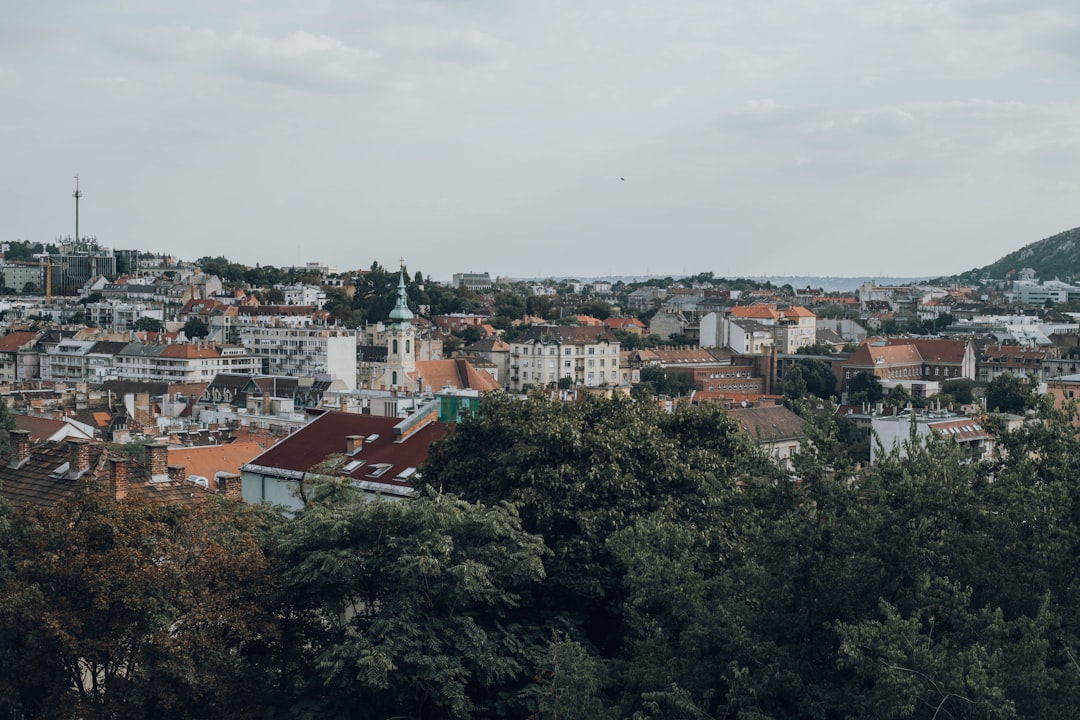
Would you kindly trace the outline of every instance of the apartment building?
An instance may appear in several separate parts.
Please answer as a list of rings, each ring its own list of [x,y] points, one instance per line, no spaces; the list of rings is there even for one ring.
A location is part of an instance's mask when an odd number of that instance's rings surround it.
[[[593,387],[626,384],[620,374],[620,344],[611,331],[602,327],[586,327],[543,325],[532,326],[510,344],[510,365],[508,383],[512,390],[519,391],[532,387],[542,387],[566,378],[575,384]]]

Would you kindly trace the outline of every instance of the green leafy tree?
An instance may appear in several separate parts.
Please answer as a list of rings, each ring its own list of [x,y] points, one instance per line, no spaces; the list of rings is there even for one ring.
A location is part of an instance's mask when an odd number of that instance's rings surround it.
[[[504,717],[517,694],[530,684],[533,669],[531,644],[512,620],[523,593],[545,577],[544,559],[548,552],[540,538],[523,532],[514,508],[500,503],[485,507],[429,491],[407,502],[367,501],[348,485],[330,482],[294,519],[282,541],[283,596],[297,619],[290,652],[291,706],[312,717],[433,718]],[[363,714],[357,714],[357,700],[362,697]]]
[[[182,329],[185,336],[190,339],[203,338],[209,336],[209,329],[205,322],[200,318],[196,317],[191,317],[185,323]]]
[[[942,384],[941,389],[942,393],[950,395],[957,402],[965,405],[970,404],[975,402],[974,387],[974,381],[964,378],[959,378],[946,381]]]
[[[830,364],[824,361],[812,358],[798,358],[794,366],[800,368],[807,387],[806,391],[821,399],[828,399],[836,396],[836,377]]]
[[[540,534],[554,553],[547,582],[539,590],[534,606],[545,616],[564,616],[597,646],[610,650],[617,639],[617,611],[611,600],[619,577],[605,543],[610,536],[640,517],[662,510],[693,524],[713,522],[711,512],[721,496],[733,491],[735,473],[774,472],[773,468],[736,430],[733,421],[718,407],[687,408],[668,415],[651,403],[638,402],[620,396],[609,400],[589,395],[574,404],[557,404],[536,396],[524,401],[490,395],[483,398],[477,415],[458,424],[454,432],[430,450],[421,485],[440,488],[480,503],[510,501],[519,505],[524,529]]]
[[[881,400],[884,396],[884,391],[879,378],[875,375],[867,371],[862,371],[853,376],[846,384],[849,403],[856,404],[864,402],[875,403]]]
[[[159,332],[163,330],[164,326],[162,322],[156,318],[145,316],[137,319],[133,325],[134,330],[142,332]]]
[[[993,412],[1022,413],[1036,406],[1037,398],[1032,384],[1023,382],[1012,373],[1006,372],[993,379],[988,385],[984,395],[986,409]]]

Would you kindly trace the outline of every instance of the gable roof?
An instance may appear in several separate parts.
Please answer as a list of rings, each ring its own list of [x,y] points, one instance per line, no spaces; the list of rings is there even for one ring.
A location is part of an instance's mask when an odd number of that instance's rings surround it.
[[[892,337],[885,340],[886,346],[911,345],[918,349],[920,356],[924,361],[938,363],[962,363],[969,343],[964,340],[925,338],[900,338]]]
[[[425,462],[429,446],[446,434],[445,424],[435,421],[424,422],[406,435],[406,422],[398,418],[331,411],[325,413],[244,465],[242,470],[299,480],[315,466],[333,454],[347,452],[347,438],[354,436],[363,438],[361,449],[348,456],[348,461],[333,473],[339,477],[348,477],[358,481],[411,489],[409,476]],[[358,463],[348,470],[352,462]]]
[[[33,343],[38,338],[38,333],[30,332],[16,331],[0,337],[0,352],[13,352],[26,345]]]
[[[547,325],[535,325],[526,329],[514,342],[520,344],[534,343],[539,342],[545,344],[549,343],[572,344],[618,343],[617,339],[608,328],[601,326],[569,326]]]
[[[731,416],[738,424],[741,433],[756,442],[775,442],[802,439],[806,436],[803,418],[781,405],[756,407],[733,408],[728,411]]]
[[[436,360],[416,361],[416,376],[422,380],[424,385],[434,390],[440,390],[444,388],[463,389],[470,389],[486,392],[501,390],[502,386],[488,373],[477,370],[472,363],[463,358]]]

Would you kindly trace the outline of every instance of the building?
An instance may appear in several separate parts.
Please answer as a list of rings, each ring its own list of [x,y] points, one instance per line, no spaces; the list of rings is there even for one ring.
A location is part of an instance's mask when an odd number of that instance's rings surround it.
[[[994,449],[993,438],[974,420],[966,416],[943,412],[931,412],[915,413],[907,411],[892,416],[874,416],[871,420],[872,431],[880,442],[880,449],[877,442],[871,442],[871,463],[880,460],[882,452],[889,453],[895,450],[903,457],[907,457],[906,444],[914,431],[916,439],[923,442],[928,438],[957,442],[963,449],[967,458],[974,461],[992,458]]]
[[[800,451],[802,444],[806,439],[805,420],[782,405],[732,408],[727,411],[738,425],[740,433],[761,447],[766,453],[774,458],[788,471],[793,470],[793,457]]]
[[[1043,347],[1031,347],[1019,345],[987,345],[979,356],[977,378],[979,382],[988,383],[1006,373],[1012,374],[1022,382],[1027,382],[1029,375],[1034,375],[1038,381],[1045,380],[1048,376],[1048,367],[1043,367],[1046,360],[1057,355],[1056,349]]]
[[[541,387],[566,379],[574,384],[592,387],[626,385],[620,373],[620,344],[610,330],[602,327],[586,327],[542,325],[529,328],[511,342],[509,385],[512,390],[519,391],[532,387]]]
[[[290,327],[250,325],[240,329],[241,344],[257,362],[255,371],[265,375],[328,376],[346,388],[352,389],[356,387],[356,336],[353,330],[334,327]]]
[[[28,354],[24,351],[32,347],[39,337],[41,333],[26,331],[16,331],[0,337],[0,382],[7,383],[34,378],[38,369],[36,364],[31,364],[23,359],[36,358],[36,354]]]
[[[128,343],[115,357],[115,376],[122,379],[142,381],[162,381],[170,383],[210,383],[219,373],[242,373],[253,374],[259,370],[259,360],[248,353],[245,348],[233,346],[219,346],[204,342],[190,343],[156,344]]]
[[[412,478],[425,461],[430,445],[445,435],[445,425],[438,421],[439,401],[432,401],[405,419],[353,413],[327,412],[241,467],[243,499],[250,503],[268,503],[294,511],[304,506],[306,493],[311,491],[312,480],[325,476],[347,479],[364,492],[390,499],[399,499],[412,495]],[[317,467],[329,458],[337,458],[332,467]]]
[[[474,292],[483,293],[490,291],[492,284],[490,276],[488,272],[481,273],[469,272],[467,273],[454,273],[452,280],[452,286],[456,288],[463,288]]]
[[[31,506],[49,507],[75,497],[88,488],[94,488],[110,500],[122,501],[128,498],[139,498],[167,504],[195,504],[204,502],[216,492],[225,495],[239,495],[240,489],[237,476],[221,476],[212,488],[169,475],[167,444],[161,443],[147,444],[146,449],[147,463],[141,465],[123,455],[112,452],[106,445],[79,439],[46,442],[32,447],[29,432],[17,430],[12,432],[13,451],[0,467],[0,495],[16,509]]]

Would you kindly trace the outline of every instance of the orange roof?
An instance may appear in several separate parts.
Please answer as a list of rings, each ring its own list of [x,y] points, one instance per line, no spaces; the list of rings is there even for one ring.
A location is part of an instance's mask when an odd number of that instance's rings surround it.
[[[0,352],[14,352],[24,345],[31,342],[36,338],[38,334],[34,332],[12,332],[0,338]]]
[[[750,306],[737,306],[730,309],[730,315],[737,318],[777,320],[781,316],[772,305],[752,305]]]
[[[781,311],[781,314],[785,316],[806,317],[816,317],[813,312],[801,306],[792,306]]]
[[[471,389],[485,392],[501,390],[501,385],[489,373],[477,370],[471,363],[461,357],[451,359],[420,361],[416,361],[416,376],[421,378],[424,386],[429,387],[433,390],[439,390],[446,387],[458,389]]]
[[[198,346],[190,344],[171,344],[162,350],[160,357],[169,358],[189,359],[212,358],[217,358],[221,355],[216,348],[212,346]]]
[[[224,445],[215,445],[196,447],[186,447],[168,450],[168,464],[174,466],[183,466],[186,475],[196,475],[212,480],[218,471],[240,474],[240,467],[273,445],[273,441],[269,440],[257,441],[252,440],[236,442]]]

